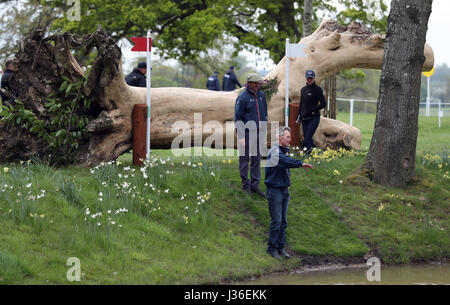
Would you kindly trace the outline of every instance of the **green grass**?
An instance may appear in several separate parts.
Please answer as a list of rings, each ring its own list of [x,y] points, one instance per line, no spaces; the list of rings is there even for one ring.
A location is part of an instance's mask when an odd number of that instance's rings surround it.
[[[27,284],[68,284],[66,262],[71,256],[81,259],[82,284],[193,284],[216,283],[224,279],[236,280],[249,276],[293,268],[302,262],[299,256],[278,262],[265,253],[270,218],[266,200],[241,192],[236,157],[173,157],[171,151],[153,150],[155,161],[145,169],[145,178],[139,168],[131,166],[131,154],[125,154],[120,159],[121,164],[104,165],[91,169],[76,166],[63,169],[55,169],[35,160],[21,164],[0,166],[0,283]],[[427,150],[426,144],[420,144],[423,151],[433,153],[421,154],[417,160],[417,179],[405,189],[388,188],[374,184],[358,170],[366,157],[361,153],[333,158],[312,159],[316,169],[307,173],[301,169],[292,169],[291,199],[288,212],[288,248],[295,253],[316,256],[361,257],[370,250],[386,263],[398,263],[445,258],[449,257],[449,155],[448,150],[438,148],[448,146],[448,135],[430,126],[433,122],[421,121],[420,143],[426,143],[432,133],[435,146]],[[363,142],[370,143],[368,117],[360,122],[367,125],[363,131]]]
[[[439,128],[438,119],[436,116],[431,117],[419,116],[419,133],[417,145],[417,150],[419,153],[428,151],[436,153],[442,152],[445,147],[449,148],[450,142],[450,117],[443,117],[441,120],[441,128]],[[372,137],[375,120],[375,114],[358,113],[354,113],[353,120],[353,125],[361,130],[362,137],[361,150],[368,150]],[[342,112],[337,114],[337,119],[349,124],[349,113]]]

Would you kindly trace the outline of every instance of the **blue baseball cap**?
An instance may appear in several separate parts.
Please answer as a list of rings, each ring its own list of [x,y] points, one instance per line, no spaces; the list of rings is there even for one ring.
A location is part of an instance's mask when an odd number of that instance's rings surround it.
[[[307,78],[315,78],[315,72],[312,70],[307,70],[305,76]]]

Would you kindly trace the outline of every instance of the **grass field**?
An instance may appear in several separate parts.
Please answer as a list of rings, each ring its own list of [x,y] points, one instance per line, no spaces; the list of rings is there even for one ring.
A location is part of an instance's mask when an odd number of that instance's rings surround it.
[[[450,192],[449,187],[449,123],[445,121],[441,129],[437,129],[432,118],[421,118],[418,146],[417,179],[405,189],[388,188],[374,184],[357,170],[365,159],[365,152],[325,152],[313,154],[314,170],[308,173],[300,169],[292,171],[291,203],[289,207],[288,250],[295,255],[289,260],[276,261],[265,253],[269,221],[267,201],[241,192],[236,157],[173,157],[171,151],[153,150],[151,162],[142,168],[131,166],[131,154],[125,154],[118,161],[90,169],[76,166],[63,169],[55,169],[35,160],[18,164],[3,164],[0,169],[0,284],[70,284],[66,277],[69,267],[65,263],[73,256],[81,261],[81,284],[193,284],[216,283],[225,279],[236,280],[250,276],[293,268],[301,263],[301,255],[350,257],[361,257],[370,251],[387,263],[407,263],[412,261],[448,258],[450,246],[449,232]],[[355,125],[363,131],[363,147],[369,144],[374,118],[357,114],[354,119]]]
[[[441,128],[439,128],[438,117],[434,116],[427,117],[425,116],[419,116],[419,133],[417,145],[417,153],[430,152],[438,153],[450,147],[450,117],[443,117],[441,120]],[[375,120],[375,114],[358,113],[354,113],[353,120],[353,125],[361,130],[362,136],[361,150],[368,150],[372,136]],[[346,123],[349,123],[351,114],[342,112],[337,114],[337,119]]]

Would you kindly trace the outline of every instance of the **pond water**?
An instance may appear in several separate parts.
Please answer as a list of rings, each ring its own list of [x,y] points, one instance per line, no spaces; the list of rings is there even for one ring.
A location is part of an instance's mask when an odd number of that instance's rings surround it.
[[[379,273],[380,277],[380,281],[375,281],[375,272],[370,272],[370,276],[374,281],[369,281],[367,274],[371,267],[362,265],[347,269],[340,268],[331,270],[305,271],[300,269],[287,274],[264,276],[260,278],[238,283],[245,285],[337,285],[341,284],[348,285],[371,285],[375,284],[388,285],[392,284],[399,285],[417,284],[416,285],[450,284],[450,264],[444,264],[437,263],[433,264],[398,266],[382,266]]]

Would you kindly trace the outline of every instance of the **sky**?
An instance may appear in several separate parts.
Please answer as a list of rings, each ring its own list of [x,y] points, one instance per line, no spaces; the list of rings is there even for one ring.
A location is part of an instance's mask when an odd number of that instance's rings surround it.
[[[434,52],[435,58],[435,66],[445,63],[450,67],[450,40],[449,36],[450,28],[450,0],[434,0],[428,25],[427,40]],[[241,54],[250,59],[250,65],[255,67],[255,69],[259,71],[264,70],[269,71],[275,66],[274,62],[268,58],[268,52],[263,52],[264,56],[256,56],[252,53],[244,50]],[[126,66],[125,73],[131,69],[129,65],[138,54],[132,54],[129,50],[131,45],[124,43],[122,49],[124,53],[124,61]],[[385,3],[390,4],[391,0],[386,0]]]
[[[450,25],[450,0],[433,0],[432,12],[428,24],[427,41],[433,49],[435,58],[435,66],[445,63],[450,67],[450,41],[449,37]]]

